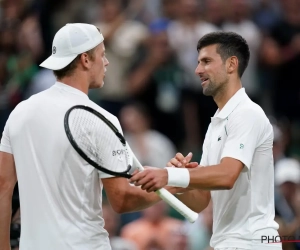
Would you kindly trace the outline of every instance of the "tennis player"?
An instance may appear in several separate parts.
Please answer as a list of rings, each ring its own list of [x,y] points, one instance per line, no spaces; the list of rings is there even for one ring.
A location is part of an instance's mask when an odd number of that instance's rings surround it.
[[[171,186],[194,188],[195,192],[188,192],[178,197],[185,203],[192,205],[194,210],[200,211],[207,206],[211,199],[213,203],[213,234],[211,240],[211,246],[216,250],[273,250],[282,249],[281,244],[267,244],[262,239],[268,238],[272,243],[277,235],[278,224],[274,220],[274,175],[272,150],[273,138],[273,129],[263,110],[247,96],[241,82],[241,78],[247,66],[250,55],[247,43],[240,35],[229,32],[217,32],[207,34],[199,40],[197,47],[198,53],[198,65],[195,72],[200,77],[204,95],[212,96],[217,105],[218,109],[212,118],[205,138],[200,166],[195,168],[180,168],[168,167],[164,169],[158,169],[150,168],[133,176],[130,181],[150,192],[166,185]],[[168,163],[168,166],[185,166],[183,160],[190,161],[180,153]]]
[[[104,38],[98,29],[94,25],[76,23],[66,25],[57,32],[53,40],[52,55],[40,65],[53,71],[58,80],[54,86],[45,91],[35,95],[19,104],[11,114],[6,124],[1,141],[0,151],[0,250],[10,250],[9,235],[11,212],[12,192],[17,180],[19,187],[21,218],[21,228],[20,250],[107,250],[111,249],[107,232],[103,229],[104,223],[102,216],[102,185],[104,187],[110,203],[115,211],[119,213],[140,210],[151,205],[161,199],[154,193],[150,194],[132,185],[124,178],[116,178],[97,171],[94,167],[87,164],[72,147],[67,138],[64,129],[64,115],[69,108],[78,104],[87,105],[102,113],[121,131],[121,127],[117,118],[89,100],[87,95],[90,88],[102,88],[106,70],[109,63],[105,55]]]

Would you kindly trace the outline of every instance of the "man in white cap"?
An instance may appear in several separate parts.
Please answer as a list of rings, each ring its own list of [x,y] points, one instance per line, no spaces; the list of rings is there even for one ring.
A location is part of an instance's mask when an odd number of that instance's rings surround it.
[[[20,250],[111,250],[107,231],[103,228],[104,224],[102,216],[102,185],[104,187],[110,203],[116,212],[120,213],[143,209],[159,201],[159,197],[154,193],[149,194],[139,188],[130,185],[127,179],[114,177],[101,173],[87,163],[74,151],[65,134],[63,123],[65,113],[71,106],[79,104],[87,105],[97,110],[106,116],[117,128],[121,129],[118,119],[91,101],[87,96],[89,88],[101,88],[107,67],[109,63],[105,55],[104,39],[99,30],[93,25],[76,23],[68,24],[60,29],[54,37],[51,56],[40,65],[53,71],[58,81],[49,89],[33,96],[27,100],[19,104],[11,114],[6,124],[1,141],[0,150],[0,250],[10,250],[9,231],[11,215],[11,201],[13,189],[18,179],[20,199],[21,219],[21,227]]]
[[[275,172],[275,187],[277,190],[275,200],[275,208],[277,213],[276,220],[279,225],[279,234],[285,236],[287,235],[296,239],[300,239],[300,208],[299,199],[300,171],[300,164],[298,160],[293,158],[286,157],[281,159],[276,163]],[[286,242],[284,245],[285,249],[299,249],[300,243],[298,242]]]
[[[278,161],[276,165],[275,172],[275,188],[278,190],[275,201],[275,206],[277,211],[287,222],[291,222],[294,219],[295,215],[294,213],[297,212],[297,216],[300,216],[299,211],[300,206],[297,204],[299,195],[300,177],[300,164],[298,160],[293,158],[286,157]],[[298,223],[300,225],[300,219]]]

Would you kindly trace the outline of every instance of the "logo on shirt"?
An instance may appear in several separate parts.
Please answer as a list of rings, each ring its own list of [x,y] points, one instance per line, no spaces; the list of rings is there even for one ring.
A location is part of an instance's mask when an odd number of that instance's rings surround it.
[[[243,149],[244,147],[244,145],[242,144],[240,144],[240,149]]]
[[[112,156],[119,156],[124,154],[127,152],[123,149],[119,149],[121,150],[113,150],[112,152]]]
[[[221,141],[221,136],[218,136],[218,141]]]
[[[118,150],[113,150],[112,152],[112,156],[117,157],[118,161],[123,162],[125,159],[126,155],[126,151],[124,149],[120,149]]]

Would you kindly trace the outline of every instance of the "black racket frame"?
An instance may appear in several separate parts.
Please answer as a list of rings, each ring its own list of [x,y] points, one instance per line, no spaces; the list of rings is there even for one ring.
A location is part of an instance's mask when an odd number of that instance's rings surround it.
[[[111,175],[119,177],[130,178],[133,176],[129,174],[130,168],[131,170],[131,165],[128,165],[128,168],[123,172],[115,172],[103,167],[94,161],[89,158],[78,145],[74,139],[70,130],[69,125],[69,116],[71,112],[75,109],[82,109],[93,114],[103,121],[115,134],[125,148],[126,148],[126,141],[124,137],[112,123],[103,115],[89,106],[81,105],[75,105],[70,108],[66,113],[64,119],[64,128],[68,139],[71,144],[77,153],[86,161],[91,165],[100,171]],[[128,153],[127,148],[126,151],[127,155]],[[126,156],[129,157],[129,155]]]

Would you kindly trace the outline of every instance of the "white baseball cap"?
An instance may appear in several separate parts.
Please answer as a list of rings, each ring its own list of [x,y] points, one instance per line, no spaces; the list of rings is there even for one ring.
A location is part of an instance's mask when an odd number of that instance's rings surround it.
[[[291,182],[296,184],[300,184],[300,164],[297,159],[289,158],[284,158],[280,160],[279,160],[275,166],[275,184],[278,186],[286,182]]]
[[[53,70],[58,70],[62,69],[72,62],[79,54],[86,52],[94,48],[102,42],[104,41],[103,35],[99,31],[96,26],[90,24],[82,23],[70,23],[62,27],[55,35],[53,40],[52,49],[52,55],[39,65],[42,67],[47,68]]]

